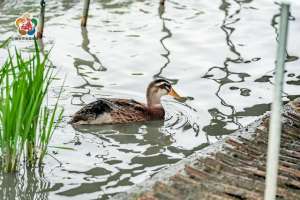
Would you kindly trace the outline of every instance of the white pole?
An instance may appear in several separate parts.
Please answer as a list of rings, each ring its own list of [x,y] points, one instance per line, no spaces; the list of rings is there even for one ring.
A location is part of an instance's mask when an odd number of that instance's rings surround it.
[[[90,0],[84,0],[84,5],[83,12],[81,20],[81,26],[86,27],[87,23],[88,16],[90,3]]]
[[[277,60],[275,74],[275,88],[273,101],[272,106],[272,111],[269,132],[268,146],[267,159],[266,185],[264,197],[265,200],[275,200],[276,196],[277,184],[278,166],[280,149],[280,141],[282,126],[281,122],[282,104],[282,97],[284,74],[284,67],[286,56],[287,36],[288,32],[288,28],[289,4],[285,3],[282,3],[281,8],[281,12],[279,32],[278,40],[277,53]]]

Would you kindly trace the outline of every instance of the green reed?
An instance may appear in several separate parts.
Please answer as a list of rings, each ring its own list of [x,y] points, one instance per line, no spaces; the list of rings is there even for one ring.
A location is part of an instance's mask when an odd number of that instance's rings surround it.
[[[12,172],[18,170],[21,165],[21,160],[25,159],[27,166],[33,167],[42,164],[43,159],[47,151],[48,144],[52,136],[55,129],[61,120],[62,116],[63,110],[58,108],[58,98],[54,106],[50,109],[44,105],[47,92],[50,84],[54,77],[53,68],[48,66],[48,58],[49,54],[45,54],[42,58],[40,55],[38,46],[35,40],[35,51],[30,58],[25,59],[17,49],[13,56],[9,53],[8,59],[0,70],[0,155],[2,168],[7,172]]]

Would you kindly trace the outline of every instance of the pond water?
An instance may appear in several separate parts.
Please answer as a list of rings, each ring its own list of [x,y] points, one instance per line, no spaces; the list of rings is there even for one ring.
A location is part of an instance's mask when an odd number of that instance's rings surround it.
[[[43,200],[78,199],[106,199],[116,193],[127,190],[169,165],[218,140],[251,122],[269,110],[272,101],[273,75],[279,14],[279,4],[268,0],[212,0],[208,1],[190,0],[167,0],[165,8],[159,7],[158,0],[95,0],[91,2],[90,15],[86,29],[80,27],[80,18],[84,1],[74,0],[47,0],[45,36],[43,43],[45,51],[52,48],[50,58],[58,74],[48,93],[50,105],[57,96],[64,79],[65,82],[60,104],[65,110],[63,121],[53,136],[43,170],[22,171],[15,175],[0,173],[0,199],[39,199]],[[157,121],[127,125],[117,125],[73,127],[67,123],[71,115],[84,105],[100,97],[131,98],[145,102],[145,89],[150,81],[159,77],[169,79],[179,93],[190,98],[185,102],[179,102],[167,97],[163,99],[167,114],[165,122]],[[300,86],[300,62],[298,58],[300,51],[300,22],[300,4],[296,3],[291,8],[288,56],[286,68],[284,101],[299,96]],[[38,16],[40,3],[36,0],[1,0],[0,5],[0,42],[17,33],[13,21],[25,12]],[[29,41],[14,41],[11,46],[33,46]],[[0,50],[0,65],[4,62],[7,55],[7,50]],[[70,148],[70,150],[57,148],[57,146]]]

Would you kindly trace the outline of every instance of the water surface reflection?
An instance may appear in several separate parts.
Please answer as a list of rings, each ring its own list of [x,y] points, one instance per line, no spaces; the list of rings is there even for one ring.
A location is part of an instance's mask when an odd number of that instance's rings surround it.
[[[54,191],[59,188],[59,185],[50,186],[52,185],[43,174],[42,170],[31,170],[29,169],[24,172],[23,169],[20,173],[14,174],[7,174],[0,171],[0,186],[1,184],[0,196],[2,200],[10,200],[14,199],[25,200],[31,199],[44,200],[48,200],[48,191]]]
[[[64,120],[51,142],[51,146],[67,147],[69,150],[50,147],[46,160],[44,174],[33,173],[29,176],[20,174],[15,177],[0,174],[1,181],[6,183],[1,192],[6,199],[19,196],[37,199],[62,200],[69,199],[106,199],[113,194],[129,189],[134,184],[140,183],[161,169],[222,138],[226,135],[254,120],[268,110],[272,101],[273,74],[279,11],[278,5],[268,0],[254,0],[168,1],[165,8],[158,5],[158,1],[142,0],[92,0],[88,28],[80,28],[80,16],[82,12],[82,0],[61,1],[53,0],[47,2],[47,8],[44,46],[45,50],[51,49],[51,61],[58,71],[58,79],[54,81],[49,93],[49,105],[53,102],[62,81],[66,77],[65,88],[60,102],[66,111]],[[145,89],[148,83],[156,78],[165,78],[171,81],[180,94],[192,97],[181,103],[167,97],[163,101],[167,111],[165,122],[138,123],[131,125],[109,125],[101,127],[73,127],[67,123],[68,117],[86,104],[98,98],[131,98],[145,103]],[[290,17],[290,36],[284,101],[299,96],[300,76],[298,68],[299,64],[300,41],[298,40],[299,24],[299,5],[294,5]],[[0,41],[16,33],[14,21],[21,13],[30,12],[36,16],[39,12],[39,1],[27,0],[0,0]],[[6,51],[0,50],[0,63],[4,60]]]

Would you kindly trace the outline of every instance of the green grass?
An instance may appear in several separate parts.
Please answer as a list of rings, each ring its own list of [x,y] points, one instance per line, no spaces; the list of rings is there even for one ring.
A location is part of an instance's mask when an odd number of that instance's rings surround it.
[[[26,161],[27,166],[34,167],[36,164],[41,165],[46,154],[48,145],[54,131],[62,117],[63,110],[58,108],[58,102],[50,109],[44,105],[47,92],[50,84],[54,77],[53,69],[47,66],[48,54],[46,54],[41,58],[37,44],[35,41],[35,51],[30,58],[26,59],[22,57],[21,53],[16,49],[13,57],[9,52],[8,59],[0,70],[0,153],[2,169],[7,172],[13,172],[18,170],[23,159]]]

